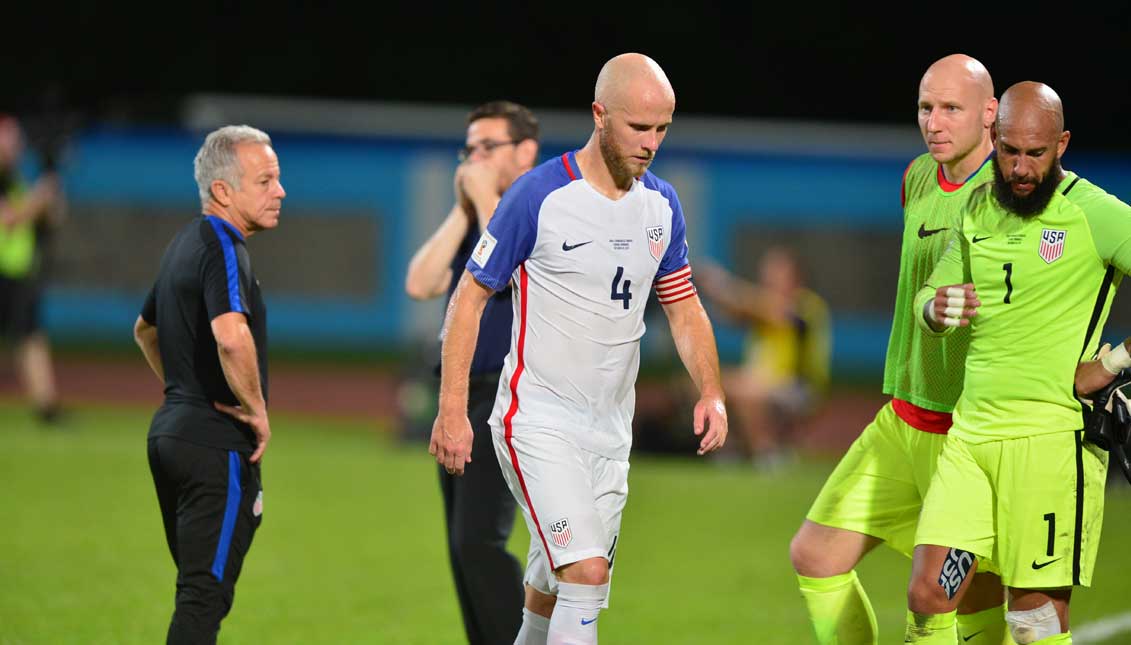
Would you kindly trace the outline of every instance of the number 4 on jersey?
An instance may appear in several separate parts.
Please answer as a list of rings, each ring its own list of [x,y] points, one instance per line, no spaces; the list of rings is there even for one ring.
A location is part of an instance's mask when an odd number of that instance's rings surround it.
[[[623,308],[628,310],[632,296],[630,292],[630,288],[631,280],[627,279],[623,281],[623,291],[619,291],[618,288],[624,273],[624,267],[618,265],[617,270],[612,282],[611,291],[611,300],[623,300]]]

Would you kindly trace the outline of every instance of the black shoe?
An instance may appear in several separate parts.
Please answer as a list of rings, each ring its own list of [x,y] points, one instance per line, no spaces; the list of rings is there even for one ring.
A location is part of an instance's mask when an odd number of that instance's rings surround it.
[[[60,426],[65,420],[67,416],[61,407],[57,404],[53,403],[48,405],[37,408],[36,413],[36,417],[41,424],[56,427]]]

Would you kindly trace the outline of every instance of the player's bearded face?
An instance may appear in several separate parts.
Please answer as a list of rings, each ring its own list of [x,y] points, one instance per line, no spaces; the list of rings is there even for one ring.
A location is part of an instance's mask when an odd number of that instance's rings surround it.
[[[612,133],[613,125],[599,130],[599,144],[602,155],[606,163],[614,177],[640,177],[650,164],[652,157],[642,164],[640,159],[634,159],[632,155],[623,150],[616,140],[616,135]]]
[[[1040,213],[1046,208],[1054,193],[1062,175],[1059,157],[1053,157],[1049,167],[1039,176],[1032,166],[1026,169],[1011,168],[1008,174],[1003,171],[998,156],[994,155],[992,159],[994,174],[993,192],[997,200],[1006,210],[1025,218],[1032,217]]]

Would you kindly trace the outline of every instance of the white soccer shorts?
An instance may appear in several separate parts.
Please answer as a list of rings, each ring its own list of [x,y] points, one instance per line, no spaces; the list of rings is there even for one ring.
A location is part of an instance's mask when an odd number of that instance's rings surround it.
[[[501,428],[492,427],[493,443],[505,480],[523,512],[531,538],[524,582],[546,595],[557,595],[557,581],[552,570],[589,558],[604,557],[609,561],[611,575],[616,551],[621,519],[628,492],[628,462],[610,459],[578,448],[569,438],[556,431],[516,427],[509,439]]]

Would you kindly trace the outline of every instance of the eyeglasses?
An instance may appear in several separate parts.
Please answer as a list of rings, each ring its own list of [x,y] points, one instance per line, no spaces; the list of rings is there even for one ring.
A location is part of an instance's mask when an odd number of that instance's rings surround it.
[[[494,149],[508,145],[517,145],[521,141],[499,141],[485,140],[474,145],[465,146],[458,151],[458,159],[462,162],[470,158],[476,151],[481,149],[486,154],[490,154]]]

